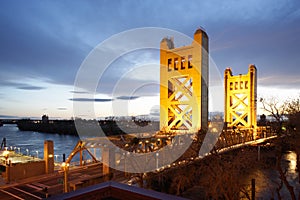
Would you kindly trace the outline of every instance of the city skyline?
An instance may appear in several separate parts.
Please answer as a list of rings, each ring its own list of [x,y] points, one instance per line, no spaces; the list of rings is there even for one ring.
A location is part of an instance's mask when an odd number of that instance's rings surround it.
[[[72,109],[73,101],[94,101],[98,117],[114,115],[111,109],[112,102],[130,100],[128,115],[148,114],[152,111],[156,111],[159,104],[159,90],[152,88],[143,91],[140,95],[134,96],[130,94],[118,94],[113,97],[104,89],[97,90],[94,99],[74,99],[74,81],[81,64],[92,49],[115,34],[134,28],[151,27],[159,27],[171,29],[185,34],[191,37],[195,30],[200,26],[205,28],[210,40],[210,55],[219,70],[220,76],[223,77],[224,70],[228,67],[232,68],[234,74],[243,74],[247,72],[249,64],[255,64],[258,70],[258,97],[276,96],[281,99],[299,95],[300,71],[299,64],[300,36],[300,2],[292,1],[250,1],[228,1],[224,2],[218,1],[201,2],[193,1],[186,3],[167,1],[154,4],[150,1],[102,1],[96,2],[88,1],[76,2],[71,4],[66,1],[20,2],[2,2],[0,10],[0,24],[2,28],[0,35],[1,51],[0,56],[0,96],[1,100],[0,111],[0,117],[40,117],[45,113],[51,118],[59,118],[68,119],[73,116]],[[130,54],[124,59],[117,60],[114,64],[118,66],[121,73],[132,70],[136,65],[152,64],[147,76],[141,72],[137,71],[138,77],[132,77],[132,83],[142,83],[144,77],[159,83],[159,51],[143,51],[136,54]],[[107,88],[112,87],[117,78],[113,72],[109,72],[106,78]],[[222,106],[215,111],[222,111]]]

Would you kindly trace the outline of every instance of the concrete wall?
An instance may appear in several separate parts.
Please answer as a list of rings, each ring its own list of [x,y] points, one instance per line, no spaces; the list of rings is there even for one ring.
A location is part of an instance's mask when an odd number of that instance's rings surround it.
[[[20,163],[12,164],[11,166],[7,166],[6,171],[6,178],[7,182],[23,179],[31,177],[45,174],[45,161],[35,161],[37,162]]]

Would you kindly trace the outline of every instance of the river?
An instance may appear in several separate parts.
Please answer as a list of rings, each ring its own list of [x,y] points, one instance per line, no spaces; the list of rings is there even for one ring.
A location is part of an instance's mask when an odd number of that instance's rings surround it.
[[[256,185],[256,198],[262,200],[279,199],[276,191],[279,187],[281,180],[278,171],[274,169],[260,169],[258,168],[253,170],[250,174],[246,175],[246,180],[245,184],[248,184],[250,188],[251,179],[255,179]],[[295,194],[297,199],[300,195],[300,184],[298,178],[298,174],[296,164],[296,153],[292,151],[288,151],[283,155],[281,163],[282,168],[286,175],[287,180],[294,189]],[[280,188],[280,193],[281,199],[291,199],[290,195],[284,183],[281,190]]]
[[[77,143],[80,137],[68,135],[53,134],[28,131],[20,131],[17,126],[18,125],[12,124],[4,124],[4,126],[0,127],[0,138],[2,143],[2,138],[6,138],[6,143],[9,150],[14,150],[17,152],[23,153],[25,155],[29,155],[41,158],[43,158],[44,144],[44,140],[52,140],[54,143],[54,152],[55,158],[54,158],[56,162],[62,162],[63,158],[63,154],[65,154],[67,158]],[[74,158],[74,162],[78,160],[78,158]]]

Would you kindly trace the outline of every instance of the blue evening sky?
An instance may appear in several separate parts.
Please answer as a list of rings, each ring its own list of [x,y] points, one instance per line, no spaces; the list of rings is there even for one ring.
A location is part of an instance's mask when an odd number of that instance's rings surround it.
[[[115,34],[129,29],[145,27],[159,27],[171,29],[181,32],[191,37],[198,27],[204,27],[210,39],[210,56],[217,65],[222,77],[225,67],[231,67],[234,74],[246,73],[250,64],[255,64],[258,70],[258,96],[274,95],[284,99],[299,93],[300,79],[300,1],[296,0],[230,0],[224,1],[220,0],[170,1],[137,0],[133,1],[101,0],[97,1],[91,0],[41,0],[13,0],[0,2],[0,118],[9,117],[39,117],[44,114],[48,114],[52,118],[71,118],[73,114],[73,101],[89,101],[89,99],[74,99],[74,81],[79,67],[91,50],[100,43]],[[159,102],[158,89],[149,88],[149,95],[145,89],[143,96],[134,96],[131,100],[129,115],[146,114],[155,111]],[[100,117],[114,114],[111,110],[112,97],[104,91],[99,90],[95,97],[96,115]],[[140,55],[132,64],[136,64],[139,60],[159,63],[158,53],[152,52]],[[108,73],[105,79],[108,89],[114,82],[114,73]],[[127,101],[128,97],[123,93],[113,101]],[[153,79],[159,81],[158,72]],[[119,66],[121,70],[124,63],[120,61]],[[143,73],[137,72],[141,78]]]

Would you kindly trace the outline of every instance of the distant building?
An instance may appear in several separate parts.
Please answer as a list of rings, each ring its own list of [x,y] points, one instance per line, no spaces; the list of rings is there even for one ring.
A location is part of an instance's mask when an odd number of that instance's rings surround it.
[[[42,123],[49,123],[49,117],[47,115],[43,115],[42,118]]]

